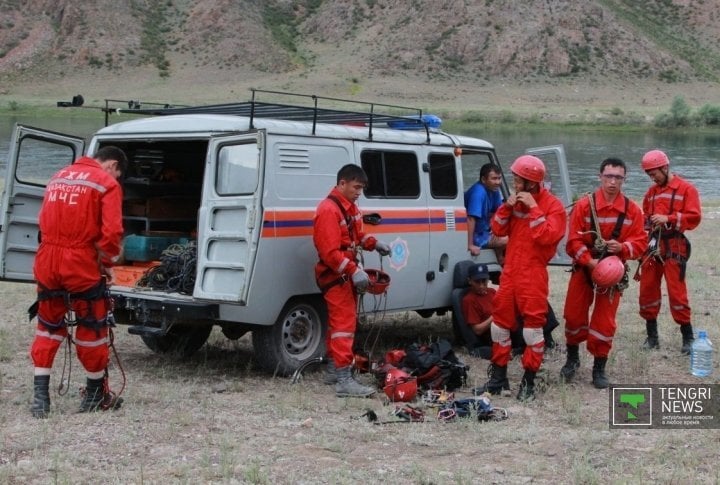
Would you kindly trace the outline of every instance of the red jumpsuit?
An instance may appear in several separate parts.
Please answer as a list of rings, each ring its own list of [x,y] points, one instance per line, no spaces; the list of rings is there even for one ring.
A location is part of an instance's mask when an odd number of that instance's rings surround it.
[[[558,244],[565,234],[567,218],[562,202],[547,189],[543,188],[533,196],[538,205],[530,210],[520,202],[512,207],[504,204],[497,210],[491,224],[492,232],[498,236],[509,236],[504,267],[501,274],[499,287],[494,301],[493,320],[495,325],[505,330],[502,337],[493,336],[492,363],[505,368],[511,357],[511,343],[509,334],[516,326],[518,310],[524,321],[523,335],[527,345],[523,354],[522,363],[525,370],[537,372],[541,365],[544,353],[544,340],[542,330],[547,320],[549,285],[547,265],[555,254]]]
[[[122,218],[122,190],[117,180],[109,174],[93,158],[81,157],[73,164],[58,171],[51,179],[47,187],[39,216],[41,241],[34,264],[34,276],[38,283],[39,300],[37,329],[30,352],[35,367],[50,369],[59,346],[67,335],[66,306],[63,296],[42,297],[43,292],[60,290],[69,293],[82,293],[97,286],[102,279],[101,266],[110,267],[120,254],[120,246],[123,233]],[[108,310],[105,298],[102,294],[98,299],[90,301],[82,299],[73,300],[71,304],[79,323],[74,338],[79,359],[88,373],[99,373],[105,370],[109,359],[108,328],[105,323]]]
[[[577,345],[587,340],[587,349],[593,356],[602,358],[607,357],[611,348],[616,328],[616,314],[620,300],[621,293],[616,290],[595,292],[587,265],[594,259],[598,258],[599,254],[593,254],[594,242],[593,235],[585,232],[595,230],[595,225],[591,221],[590,199],[584,196],[576,204],[570,216],[569,231],[566,247],[567,253],[575,263],[573,272],[569,281],[564,310],[566,340],[568,345]],[[609,240],[614,239],[622,244],[622,251],[616,255],[624,261],[640,258],[646,249],[647,237],[644,227],[642,212],[638,204],[628,199],[626,208],[626,199],[622,194],[618,194],[612,203],[607,201],[602,190],[598,189],[594,194],[597,219],[602,239]],[[619,219],[624,215],[619,235],[613,239],[612,235]],[[588,313],[594,300],[594,306],[590,318]]]
[[[682,325],[691,323],[691,312],[684,275],[684,267],[689,255],[689,247],[683,235],[684,232],[696,228],[701,220],[701,210],[700,199],[697,189],[691,184],[674,173],[672,179],[666,186],[652,185],[646,193],[643,200],[643,210],[647,221],[653,214],[668,215],[669,221],[662,230],[658,250],[663,262],[651,257],[642,264],[641,271],[639,301],[641,317],[647,320],[657,319],[661,305],[661,279],[665,276],[671,313],[675,322]],[[651,224],[646,222],[646,227],[651,230]]]
[[[354,356],[353,343],[357,320],[357,297],[351,279],[352,275],[358,267],[356,260],[357,249],[373,250],[377,242],[375,238],[364,234],[362,216],[357,206],[342,195],[335,187],[326,199],[320,202],[317,208],[314,220],[313,235],[314,244],[318,252],[319,260],[315,267],[316,282],[322,291],[327,305],[329,319],[326,345],[329,357],[334,360],[336,368],[348,367],[352,364]]]

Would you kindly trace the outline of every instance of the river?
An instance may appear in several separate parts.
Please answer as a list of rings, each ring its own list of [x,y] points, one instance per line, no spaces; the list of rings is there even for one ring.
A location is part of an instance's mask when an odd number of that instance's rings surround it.
[[[598,184],[597,173],[600,162],[607,157],[621,158],[627,163],[629,170],[624,189],[627,194],[637,200],[641,199],[650,182],[639,166],[642,154],[655,147],[664,150],[670,157],[672,170],[686,178],[697,186],[702,198],[708,200],[720,200],[720,165],[717,158],[720,141],[720,132],[711,133],[689,132],[678,133],[664,132],[624,132],[565,130],[560,127],[519,128],[509,125],[482,130],[460,129],[456,133],[485,139],[494,144],[503,166],[507,168],[513,159],[524,152],[525,148],[560,144],[564,145],[569,167],[571,184],[574,193],[579,194],[592,190]],[[49,118],[0,116],[0,178],[4,178],[9,141],[15,122],[37,127],[88,138],[105,123],[101,112],[96,118]],[[466,174],[466,184],[477,179],[477,174]]]

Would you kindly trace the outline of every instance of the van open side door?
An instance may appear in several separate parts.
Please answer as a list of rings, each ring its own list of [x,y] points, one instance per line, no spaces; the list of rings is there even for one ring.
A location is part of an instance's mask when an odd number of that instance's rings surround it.
[[[202,190],[202,202],[198,219],[198,239],[197,274],[193,296],[201,299],[227,301],[246,305],[261,227],[262,209],[260,205],[263,190],[264,152],[264,137],[262,132],[250,134],[212,137],[209,144]]]
[[[542,159],[546,167],[545,186],[562,201],[568,213],[572,204],[573,196],[571,189],[566,157],[563,144],[550,146],[533,148],[526,149],[526,153]],[[550,262],[551,265],[557,265],[568,266],[572,264],[572,259],[565,253],[565,247],[567,240],[567,229],[566,234],[558,245],[556,254]]]
[[[2,203],[0,218],[0,279],[33,282],[33,263],[39,244],[38,215],[42,202],[46,185],[52,175],[61,168],[70,164],[83,154],[85,143],[82,138],[42,130],[22,125],[16,125],[11,140],[2,192]]]

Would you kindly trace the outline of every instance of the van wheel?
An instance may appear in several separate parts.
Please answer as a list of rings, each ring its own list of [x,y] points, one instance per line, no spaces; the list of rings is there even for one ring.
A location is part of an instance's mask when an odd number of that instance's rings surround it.
[[[324,354],[324,345],[326,328],[327,314],[325,303],[320,297],[308,299],[295,298],[289,301],[283,309],[274,325],[253,330],[253,343],[255,359],[263,369],[278,375],[290,375],[305,362]]]
[[[206,342],[212,330],[212,325],[204,325],[202,326],[173,326],[166,335],[161,336],[151,335],[141,335],[142,340],[148,348],[154,352],[162,354],[167,354],[180,359],[187,359],[200,349]]]

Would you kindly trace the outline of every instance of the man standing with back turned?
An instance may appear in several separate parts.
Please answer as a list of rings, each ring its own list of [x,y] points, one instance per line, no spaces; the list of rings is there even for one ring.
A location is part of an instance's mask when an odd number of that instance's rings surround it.
[[[122,400],[110,395],[107,380],[107,367],[109,360],[109,330],[107,316],[109,309],[105,292],[106,284],[112,282],[112,264],[119,258],[123,233],[122,216],[122,189],[118,181],[128,164],[126,154],[115,146],[107,146],[99,149],[93,158],[82,157],[56,173],[48,183],[39,216],[41,240],[33,268],[38,285],[38,301],[30,309],[31,319],[36,313],[38,318],[37,328],[30,352],[34,366],[34,396],[31,412],[34,417],[47,418],[50,408],[49,383],[52,365],[58,349],[68,335],[68,325],[77,324],[73,339],[79,359],[87,372],[87,384],[79,412],[89,412],[101,409],[118,409]],[[69,322],[65,317],[70,309],[74,312],[76,322]]]
[[[325,380],[327,384],[335,384],[336,396],[341,397],[367,397],[374,393],[375,389],[357,382],[351,374],[354,356],[353,345],[357,321],[357,297],[369,286],[369,277],[357,261],[358,250],[376,250],[382,257],[390,254],[390,246],[364,233],[362,215],[356,203],[368,181],[367,175],[361,167],[353,164],[342,166],[337,175],[337,184],[326,198],[319,203],[315,214],[313,230],[313,241],[318,252],[319,260],[315,267],[315,278],[327,305],[329,317],[326,344],[329,360]]]
[[[501,274],[499,288],[495,296],[491,334],[493,343],[491,379],[474,393],[487,392],[498,394],[504,389],[509,389],[507,366],[511,356],[511,331],[516,327],[518,313],[523,317],[523,335],[526,345],[522,358],[524,373],[517,396],[517,400],[528,401],[535,398],[535,376],[542,363],[544,352],[543,328],[546,324],[548,311],[549,279],[547,265],[556,252],[557,246],[565,234],[567,218],[563,204],[559,199],[543,186],[546,170],[542,161],[533,155],[523,155],[515,160],[510,168],[513,175],[513,184],[515,191],[497,210],[491,224],[492,231],[499,236],[509,236],[504,268]]]
[[[654,183],[645,194],[643,201],[643,209],[645,216],[645,226],[649,233],[648,252],[640,268],[640,291],[639,296],[640,316],[646,320],[647,339],[644,345],[644,349],[659,349],[659,342],[657,320],[661,304],[661,281],[664,275],[666,280],[670,310],[674,320],[679,326],[682,337],[681,353],[689,354],[694,340],[689,303],[685,278],[687,262],[690,256],[691,246],[683,232],[697,228],[701,220],[701,210],[700,199],[697,189],[690,183],[669,170],[669,159],[663,151],[651,150],[644,155],[641,162],[642,168]]]

